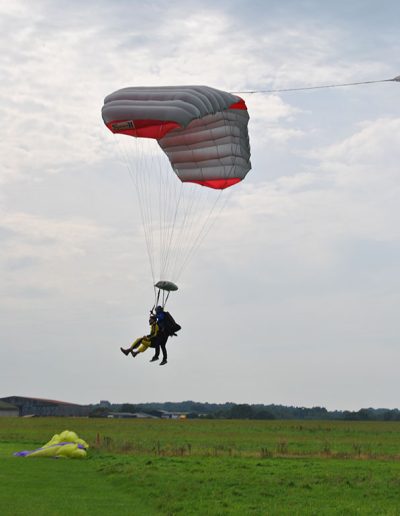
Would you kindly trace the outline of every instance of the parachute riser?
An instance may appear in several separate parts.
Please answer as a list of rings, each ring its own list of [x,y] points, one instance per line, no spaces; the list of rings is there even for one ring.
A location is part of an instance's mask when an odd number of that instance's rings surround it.
[[[163,291],[161,296],[161,291],[159,288],[158,290],[155,294],[155,301],[153,306],[151,310],[150,311],[151,314],[154,313],[156,307],[158,306],[162,306],[162,308],[165,308],[167,302],[170,294],[170,292],[168,292],[166,296],[164,291]],[[161,297],[161,301],[160,302],[160,297]]]

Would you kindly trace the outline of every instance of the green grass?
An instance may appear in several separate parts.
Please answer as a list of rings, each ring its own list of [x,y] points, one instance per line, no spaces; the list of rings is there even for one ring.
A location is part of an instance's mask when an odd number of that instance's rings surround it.
[[[16,419],[0,419],[0,513],[5,516],[42,515],[232,515],[305,514],[326,515],[379,514],[400,515],[400,423],[249,421],[181,421],[101,420],[52,418]],[[49,440],[53,434],[66,429],[74,430],[91,445],[87,460],[26,459],[13,457],[13,451],[33,449]]]

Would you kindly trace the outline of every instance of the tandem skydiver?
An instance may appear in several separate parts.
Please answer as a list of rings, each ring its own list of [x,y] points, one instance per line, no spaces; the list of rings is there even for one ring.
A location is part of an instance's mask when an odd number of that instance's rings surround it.
[[[177,324],[169,312],[165,312],[162,306],[157,306],[154,314],[152,310],[149,319],[150,329],[150,333],[135,340],[130,347],[125,349],[121,347],[121,352],[128,356],[130,354],[134,357],[151,347],[155,349],[155,353],[150,362],[154,362],[159,359],[160,349],[162,353],[162,360],[159,365],[163,365],[167,364],[167,354],[166,345],[167,341],[170,336],[176,336],[176,332],[180,330],[181,326]]]

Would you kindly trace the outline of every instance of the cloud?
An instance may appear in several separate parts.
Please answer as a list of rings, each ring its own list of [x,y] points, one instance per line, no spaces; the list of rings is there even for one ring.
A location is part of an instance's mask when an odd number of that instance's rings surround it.
[[[304,296],[323,284],[333,292],[367,288],[379,289],[379,280],[388,285],[398,277],[392,256],[397,256],[398,243],[400,236],[397,222],[399,215],[398,200],[399,196],[398,175],[399,119],[380,119],[370,122],[364,122],[357,132],[340,142],[312,151],[312,166],[305,172],[283,175],[266,182],[244,183],[232,196],[209,245],[214,246],[223,241],[224,257],[220,257],[226,268],[249,277],[257,278],[260,283],[287,292],[296,290]]]
[[[79,219],[73,220],[60,220],[41,217],[26,213],[15,213],[11,215],[3,214],[2,221],[2,229],[12,235],[3,244],[0,266],[3,271],[3,293],[2,300],[3,309],[7,304],[8,300],[17,297],[26,297],[30,299],[37,293],[41,298],[44,293],[71,301],[74,296],[86,298],[95,295],[90,286],[99,283],[101,278],[104,285],[114,277],[118,277],[123,271],[112,274],[109,268],[110,253],[107,247],[123,240],[125,236],[116,234],[112,228],[101,226],[91,221]],[[103,255],[103,267],[93,269],[93,264],[98,252]]]
[[[383,175],[387,172],[387,165],[393,165],[393,156],[392,152],[388,153],[388,149],[397,149],[400,137],[399,136],[400,118],[381,118],[369,121],[363,121],[356,132],[344,141],[338,142],[319,151],[314,151],[314,156],[318,158],[322,161],[333,162],[341,161],[349,166],[366,166],[370,165],[375,166],[376,161],[380,163]]]

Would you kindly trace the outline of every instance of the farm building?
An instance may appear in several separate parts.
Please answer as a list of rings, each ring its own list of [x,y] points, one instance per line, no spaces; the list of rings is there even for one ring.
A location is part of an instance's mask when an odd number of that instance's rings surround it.
[[[0,402],[4,402],[15,406],[18,412],[17,415],[22,416],[32,415],[39,416],[87,416],[89,411],[87,406],[70,403],[54,400],[16,396],[10,396],[8,397],[0,398]]]
[[[186,419],[187,417],[187,413],[185,412],[174,412],[163,410],[158,410],[159,417],[161,417],[163,419]]]
[[[15,417],[19,416],[19,411],[18,407],[9,403],[2,401],[0,401],[0,417]]]
[[[110,418],[127,419],[125,418],[146,419],[160,419],[156,416],[155,416],[145,413],[140,413],[120,412],[110,412],[107,417]]]

